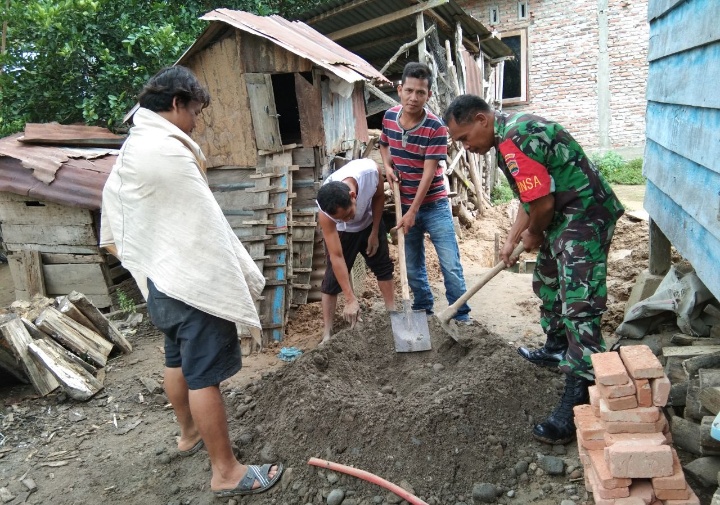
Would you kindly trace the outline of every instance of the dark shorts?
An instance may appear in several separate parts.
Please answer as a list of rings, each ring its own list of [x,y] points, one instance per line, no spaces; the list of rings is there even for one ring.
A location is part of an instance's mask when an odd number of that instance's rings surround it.
[[[217,317],[194,308],[157,290],[152,281],[148,279],[149,296],[147,302],[147,309],[153,324],[165,334],[165,366],[169,368],[181,368],[189,389],[195,390],[217,385],[238,372],[242,367],[240,347],[235,323]]]
[[[360,232],[338,232],[346,265],[349,273],[359,252],[363,256],[367,265],[379,281],[392,280],[394,266],[389,254],[386,228],[381,220],[379,230],[379,242],[378,251],[370,258],[366,253],[368,239],[372,230],[372,224]],[[329,254],[324,278],[321,287],[321,293],[332,295],[336,295],[343,292],[333,272]]]

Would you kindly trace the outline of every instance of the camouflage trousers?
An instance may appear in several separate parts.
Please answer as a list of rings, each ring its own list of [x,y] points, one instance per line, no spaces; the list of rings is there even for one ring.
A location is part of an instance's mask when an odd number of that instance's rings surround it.
[[[560,342],[567,341],[568,347],[565,357],[559,364],[560,370],[567,374],[573,374],[594,381],[590,354],[607,350],[601,331],[601,316],[607,309],[607,257],[615,226],[614,222],[600,231],[569,229],[560,233],[553,246],[546,240],[541,246],[533,276],[533,290],[541,300],[541,326],[548,337]],[[559,248],[559,254],[552,253]]]

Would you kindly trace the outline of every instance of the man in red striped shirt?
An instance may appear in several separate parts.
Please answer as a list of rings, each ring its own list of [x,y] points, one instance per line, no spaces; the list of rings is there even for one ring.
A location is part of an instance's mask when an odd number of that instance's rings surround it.
[[[390,109],[385,113],[379,144],[387,181],[398,181],[394,171],[398,171],[403,215],[396,225],[406,233],[406,259],[409,285],[413,292],[413,310],[426,310],[427,315],[433,314],[434,299],[429,284],[426,267],[424,236],[427,231],[436,250],[444,280],[447,302],[452,305],[466,290],[464,276],[450,208],[439,162],[447,158],[447,128],[437,116],[425,108],[430,95],[431,71],[427,65],[412,62],[406,65],[398,91],[401,104]],[[472,323],[469,305],[463,304],[457,312],[455,320],[468,324]]]

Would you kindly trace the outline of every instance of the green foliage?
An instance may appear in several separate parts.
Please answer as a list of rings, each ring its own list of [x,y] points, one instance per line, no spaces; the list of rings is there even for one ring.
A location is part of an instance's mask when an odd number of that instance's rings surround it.
[[[499,204],[506,203],[512,200],[515,196],[512,190],[507,182],[504,177],[498,179],[498,183],[492,188],[491,193],[491,202],[494,204]]]
[[[642,175],[642,159],[635,159],[627,162],[617,153],[610,151],[603,154],[595,153],[590,155],[590,159],[609,183],[625,185],[641,185],[645,183],[645,179]]]
[[[289,15],[317,5],[307,0],[189,0],[181,2],[157,0],[11,0],[9,8],[0,4],[0,19],[8,21],[7,52],[0,57],[0,137],[22,130],[26,122],[46,122],[55,121],[65,124],[80,122],[118,129],[125,113],[132,107],[143,84],[162,67],[173,64],[194,41],[208,23],[197,18],[210,10],[221,7],[249,11],[263,15],[274,14]]]
[[[135,302],[122,290],[117,290],[117,296],[118,302],[120,309],[123,313],[130,314],[136,312]]]

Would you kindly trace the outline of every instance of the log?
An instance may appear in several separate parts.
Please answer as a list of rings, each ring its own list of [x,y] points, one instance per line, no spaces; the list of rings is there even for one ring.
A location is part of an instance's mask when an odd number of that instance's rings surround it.
[[[88,320],[90,320],[101,335],[114,344],[123,352],[127,354],[132,352],[132,346],[127,340],[109,320],[81,293],[74,291],[67,295],[68,301],[75,305],[79,311],[83,313]]]
[[[84,326],[99,334],[103,335],[86,316],[71,302],[66,298],[68,296],[58,297],[57,309],[62,313]]]
[[[95,376],[97,373],[97,369],[93,366],[63,347],[53,339],[49,335],[38,328],[30,321],[24,318],[21,318],[28,332],[34,340],[45,340],[54,345],[57,351],[65,356],[66,358],[84,368],[90,373]]]
[[[663,347],[662,352],[664,357],[681,357],[687,359],[698,356],[711,354],[720,352],[720,346],[714,345],[694,345],[692,346]]]
[[[33,359],[28,351],[28,345],[34,341],[25,328],[20,318],[15,315],[4,316],[0,325],[0,334],[2,337],[1,345],[12,353],[38,394],[44,396],[56,389],[59,385],[51,373],[41,366]]]
[[[460,222],[463,226],[467,228],[471,228],[475,219],[474,217],[461,202],[456,206],[453,207],[453,214],[457,216]]]
[[[674,415],[671,420],[671,430],[673,445],[690,453],[701,456],[701,447],[700,442],[701,438],[700,429],[700,425]]]
[[[706,416],[702,418],[700,426],[700,432],[701,440],[700,438],[701,454],[703,456],[715,456],[720,455],[720,442],[711,437],[711,429],[715,416]]]
[[[64,346],[93,365],[104,367],[107,361],[107,357],[112,349],[112,344],[93,331],[81,325],[52,307],[47,307],[34,322],[38,327]]]
[[[684,413],[684,417],[687,419],[692,419],[699,421],[705,416],[710,415],[710,413],[702,407],[700,399],[700,393],[701,389],[700,384],[700,379],[692,379],[688,381],[688,388],[686,396],[686,403]]]
[[[28,345],[30,353],[45,366],[60,384],[63,389],[71,398],[82,401],[88,400],[103,388],[103,384],[83,368],[66,359],[62,354],[58,353],[55,347],[46,340],[36,340]]]
[[[700,390],[700,399],[702,407],[710,412],[714,415],[717,415],[720,410],[720,387],[709,387]]]
[[[701,368],[720,368],[720,352],[709,354],[705,354],[683,360],[682,366],[687,374],[687,377],[694,377]]]

